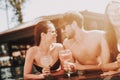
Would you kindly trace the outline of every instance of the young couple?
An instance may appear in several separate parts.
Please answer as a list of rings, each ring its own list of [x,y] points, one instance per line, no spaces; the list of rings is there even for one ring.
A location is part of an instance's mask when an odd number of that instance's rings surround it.
[[[44,79],[47,74],[47,73],[51,73],[51,75],[58,75],[63,74],[65,70],[66,70],[72,66],[73,69],[73,66],[75,70],[103,70],[104,72],[113,71],[117,71],[120,67],[120,55],[117,56],[117,60],[114,62],[110,62],[110,52],[109,47],[106,40],[106,36],[104,31],[94,30],[92,30],[88,31],[84,30],[84,22],[83,17],[80,13],[76,12],[66,12],[68,13],[64,13],[62,17],[59,19],[59,23],[61,27],[61,31],[65,34],[66,38],[63,42],[63,45],[58,43],[56,43],[56,36],[57,38],[56,30],[53,24],[49,21],[43,21],[37,24],[37,25],[35,28],[35,42],[36,46],[31,47],[27,52],[26,57],[24,68],[24,78],[27,79]],[[72,55],[71,62],[73,64],[62,64],[61,56],[59,56],[59,52],[64,49],[66,49],[67,49],[71,51]],[[53,59],[52,60],[51,64],[47,67],[43,66],[42,62],[39,60],[45,56],[49,56]],[[33,74],[31,73],[33,64],[36,68],[40,73],[41,74]],[[63,47],[64,45],[64,48]]]

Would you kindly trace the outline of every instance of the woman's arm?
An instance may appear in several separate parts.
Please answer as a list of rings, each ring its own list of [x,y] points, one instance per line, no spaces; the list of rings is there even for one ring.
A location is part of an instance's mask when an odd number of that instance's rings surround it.
[[[31,48],[27,51],[26,55],[24,69],[24,79],[43,79],[44,78],[44,74],[38,74],[40,75],[34,74],[31,73],[32,69],[32,67],[34,59],[34,55],[35,53],[33,48]]]
[[[51,71],[51,76],[56,76],[64,74],[64,70],[60,67],[60,68],[54,71]]]

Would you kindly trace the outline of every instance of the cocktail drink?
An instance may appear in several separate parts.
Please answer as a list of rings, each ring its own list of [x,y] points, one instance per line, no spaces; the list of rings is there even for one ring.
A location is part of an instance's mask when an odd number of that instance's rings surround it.
[[[72,52],[69,50],[61,50],[59,53],[59,55],[62,61],[68,61],[69,62],[71,60],[72,56]]]
[[[46,68],[50,68],[53,60],[52,61],[52,57],[49,55],[45,56],[44,56],[40,58],[40,61],[43,67]],[[47,75],[49,74],[51,73],[47,73]]]
[[[72,63],[70,61],[72,57],[72,52],[69,50],[61,50],[59,53],[60,58],[63,63],[63,64],[68,65]],[[73,73],[69,70],[71,69],[68,69],[67,72],[68,77],[70,78],[70,74]]]

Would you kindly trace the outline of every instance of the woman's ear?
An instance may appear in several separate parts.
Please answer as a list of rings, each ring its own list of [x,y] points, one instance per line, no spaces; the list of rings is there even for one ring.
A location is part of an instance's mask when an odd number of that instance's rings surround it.
[[[45,33],[42,32],[40,36],[43,37],[45,36]]]

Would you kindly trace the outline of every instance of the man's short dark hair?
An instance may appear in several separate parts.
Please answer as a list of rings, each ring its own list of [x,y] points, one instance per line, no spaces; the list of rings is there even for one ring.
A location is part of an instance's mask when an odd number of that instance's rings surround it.
[[[83,21],[84,23],[83,16],[80,12],[66,12],[66,14],[65,12],[59,21],[59,27],[60,25],[62,29],[63,27],[64,29],[65,25],[70,24],[72,24],[73,21],[76,21],[79,27],[82,28],[83,26]]]

